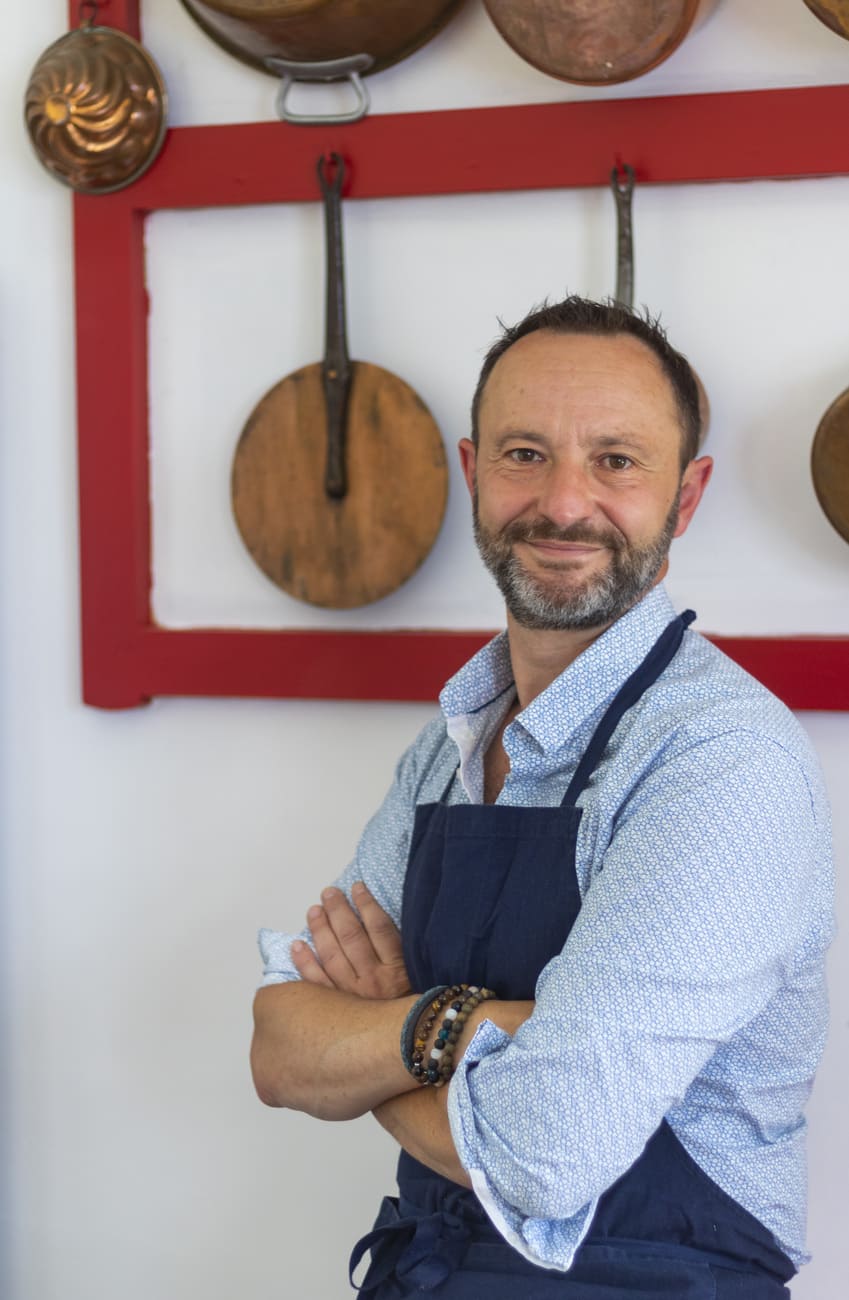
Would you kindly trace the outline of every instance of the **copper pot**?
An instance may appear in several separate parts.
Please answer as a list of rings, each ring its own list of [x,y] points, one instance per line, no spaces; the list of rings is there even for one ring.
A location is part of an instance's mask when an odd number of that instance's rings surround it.
[[[645,74],[669,57],[686,37],[696,21],[701,21],[714,6],[717,0],[525,0],[483,0],[488,13],[502,37],[525,60],[547,75],[578,84],[603,85],[623,82]]]
[[[273,71],[266,61],[272,58],[311,63],[345,59],[359,55],[370,55],[369,72],[376,72],[406,57],[434,36],[454,14],[463,0],[181,0],[185,8],[209,36],[234,56],[264,70]]]

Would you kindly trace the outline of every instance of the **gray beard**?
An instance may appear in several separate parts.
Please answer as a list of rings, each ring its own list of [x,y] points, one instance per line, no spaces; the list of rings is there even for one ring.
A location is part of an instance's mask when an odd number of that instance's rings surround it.
[[[515,521],[499,532],[486,531],[480,523],[477,496],[474,502],[474,534],[483,562],[494,578],[514,620],[523,627],[544,630],[577,630],[609,625],[630,609],[653,584],[667,555],[678,519],[680,495],[679,491],[659,535],[643,547],[632,546],[618,530],[594,531],[581,524],[561,530],[545,519],[533,521]],[[529,575],[523,568],[514,550],[515,542],[541,539],[604,545],[610,552],[610,561],[604,573],[578,582],[560,567],[560,586]]]

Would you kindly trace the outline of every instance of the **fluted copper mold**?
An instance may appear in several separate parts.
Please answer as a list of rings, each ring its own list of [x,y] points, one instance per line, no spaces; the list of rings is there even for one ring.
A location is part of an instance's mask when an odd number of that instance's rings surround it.
[[[147,51],[134,38],[112,28],[86,25],[60,38],[45,51],[33,69],[25,96],[25,122],[37,156],[50,173],[80,193],[105,194],[131,184],[151,165],[162,145],[166,129],[167,95],[160,72]]]

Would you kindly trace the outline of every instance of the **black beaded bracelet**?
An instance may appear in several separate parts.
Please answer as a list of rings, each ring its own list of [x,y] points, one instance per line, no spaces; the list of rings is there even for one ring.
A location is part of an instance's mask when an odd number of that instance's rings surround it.
[[[439,1014],[445,1006],[459,995],[468,986],[462,985],[440,985],[422,995],[413,1006],[405,1019],[401,1034],[401,1056],[406,1069],[419,1081],[422,1073],[422,1064],[427,1040]]]
[[[407,1015],[401,1030],[400,1041],[401,1057],[406,1069],[411,1073],[413,1062],[413,1046],[417,1025],[425,1009],[432,1002],[446,992],[450,986],[444,985],[439,985],[422,994],[413,1005]]]

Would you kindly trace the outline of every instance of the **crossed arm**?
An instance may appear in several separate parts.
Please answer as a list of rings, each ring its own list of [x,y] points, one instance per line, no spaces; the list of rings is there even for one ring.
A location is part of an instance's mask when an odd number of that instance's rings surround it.
[[[574,1219],[635,1160],[662,1118],[690,1090],[705,1114],[714,1113],[716,1082],[698,1078],[717,1048],[733,1086],[739,1081],[729,1044],[739,1030],[755,1025],[775,1044],[775,1024],[760,1020],[800,952],[822,939],[827,898],[827,852],[820,823],[821,796],[809,784],[794,755],[741,729],[693,742],[644,777],[620,813],[601,868],[595,870],[566,946],[539,974],[535,1003],[488,1002],[471,1019],[458,1049],[463,1053],[484,1016],[506,1031],[477,1044],[475,1069],[461,1069],[449,1089],[418,1088],[400,1064],[399,1032],[413,999],[395,928],[368,893],[352,891],[356,913],[333,891],[308,917],[317,956],[305,948],[291,953],[300,981],[264,988],[257,996],[253,1065],[262,1100],[329,1118],[349,1117],[371,1111],[404,1149],[439,1173],[468,1185],[448,1125],[448,1100],[465,1164],[518,1241],[528,1220],[545,1220],[551,1233],[539,1261],[558,1268],[574,1244]],[[793,987],[793,1061],[803,1071],[812,1069],[817,1050],[817,987]],[[775,1121],[777,1098],[750,1089],[753,1134]],[[288,944],[270,969],[292,971]],[[368,841],[354,870],[363,870],[369,859]]]
[[[307,917],[316,952],[306,944],[294,943],[291,956],[302,980],[260,988],[255,1000],[251,1066],[257,1093],[266,1104],[300,1110],[323,1119],[349,1119],[370,1111],[406,1151],[439,1173],[469,1187],[470,1181],[457,1156],[447,1118],[447,1089],[422,1088],[406,1071],[400,1056],[401,1027],[419,992],[411,990],[396,926],[361,882],[352,888],[356,913],[339,889],[325,890],[320,904],[310,909]],[[484,1016],[511,1034],[532,1013],[533,1003],[490,1000],[470,1016],[457,1047],[456,1059],[460,1059]]]

